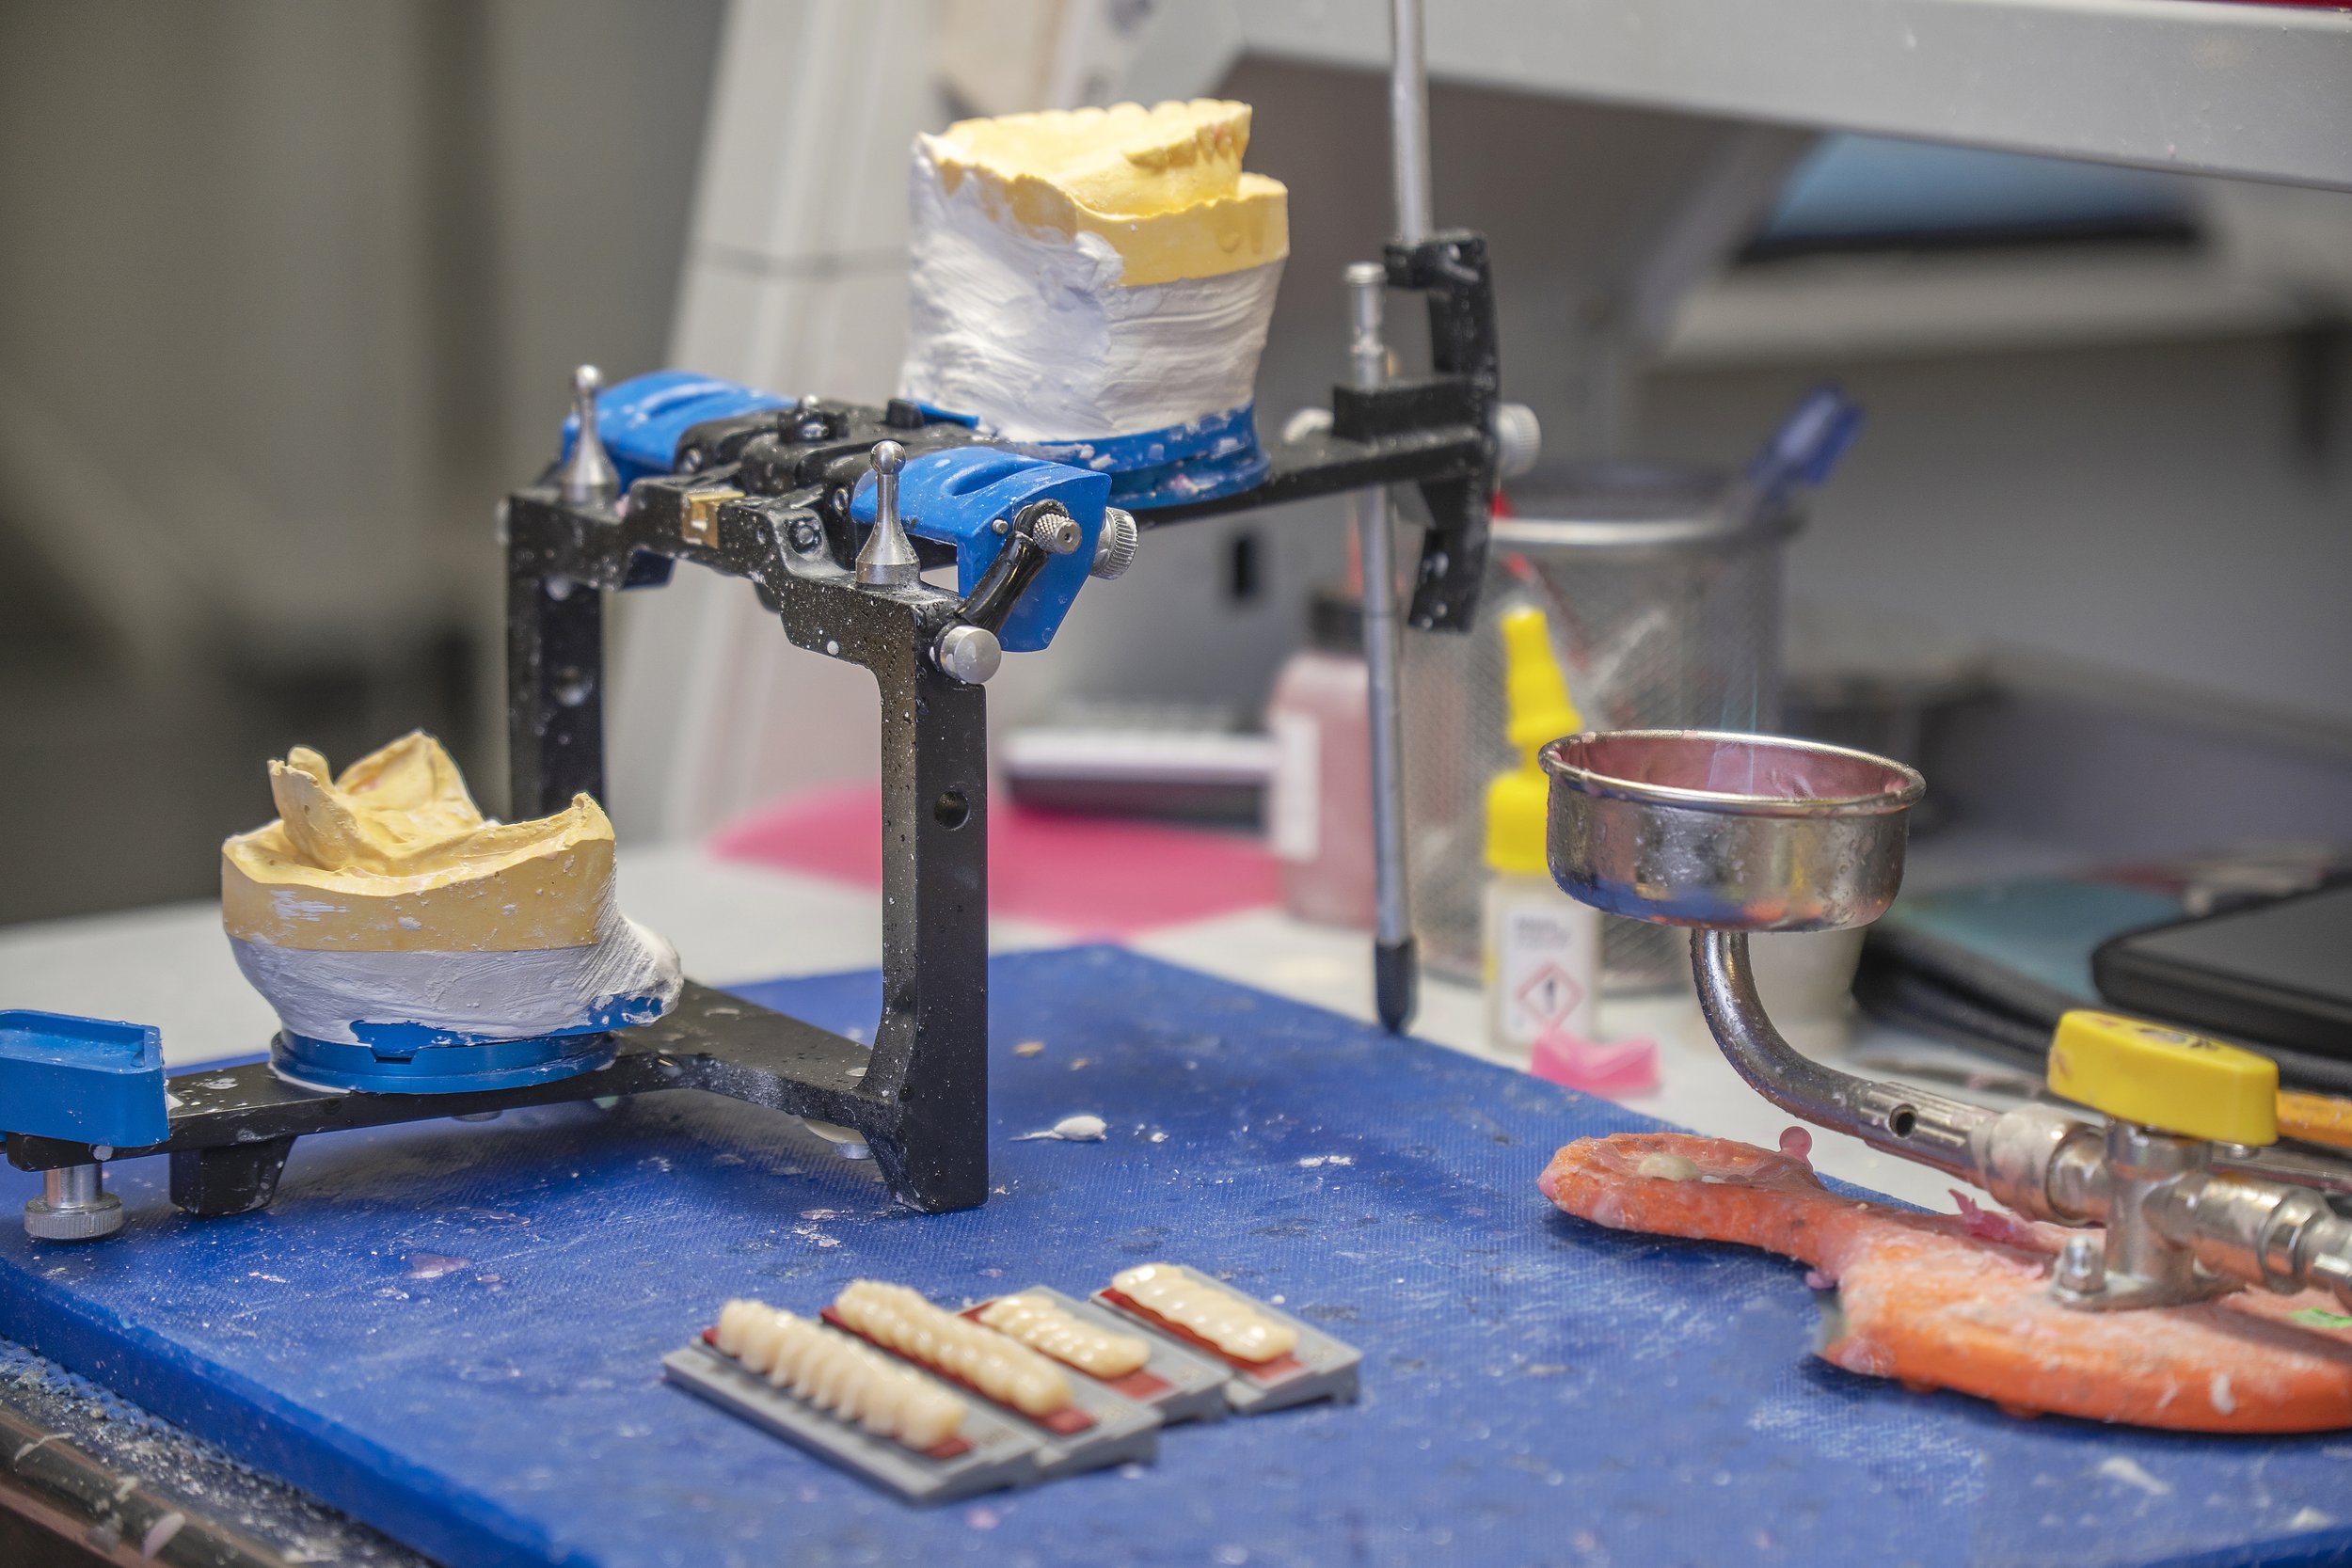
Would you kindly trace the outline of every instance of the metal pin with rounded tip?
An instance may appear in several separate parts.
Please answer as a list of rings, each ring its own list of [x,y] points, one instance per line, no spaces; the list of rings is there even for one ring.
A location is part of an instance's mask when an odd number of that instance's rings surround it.
[[[919,581],[920,561],[899,519],[898,505],[898,475],[905,464],[905,451],[898,442],[884,440],[871,448],[870,462],[875,477],[875,521],[856,559],[856,577],[861,585],[876,587],[906,587]]]
[[[599,505],[611,502],[619,493],[619,476],[599,437],[596,397],[603,386],[600,372],[592,364],[577,367],[572,377],[574,413],[577,428],[574,443],[560,470],[557,480],[561,498],[566,504],[578,506]]]

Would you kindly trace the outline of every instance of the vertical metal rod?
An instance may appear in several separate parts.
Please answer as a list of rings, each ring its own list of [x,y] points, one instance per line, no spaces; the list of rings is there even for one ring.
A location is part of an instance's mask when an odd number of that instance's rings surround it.
[[[1424,40],[1421,0],[1391,0],[1392,63],[1390,91],[1393,178],[1397,238],[1409,246],[1426,239],[1432,226],[1430,149],[1428,132]]]
[[[1401,721],[1401,650],[1393,539],[1387,489],[1374,486],[1351,498],[1359,536],[1362,569],[1362,632],[1368,681],[1368,718],[1376,902],[1375,960],[1376,1011],[1385,1028],[1403,1030],[1415,1012],[1417,971],[1406,883]],[[1380,262],[1359,262],[1346,268],[1351,325],[1351,380],[1359,388],[1377,388],[1387,379],[1387,349],[1383,334],[1386,273]]]

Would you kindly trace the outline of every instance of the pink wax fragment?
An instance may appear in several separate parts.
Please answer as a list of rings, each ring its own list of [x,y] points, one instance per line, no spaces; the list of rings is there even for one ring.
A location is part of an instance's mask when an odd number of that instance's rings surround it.
[[[1808,1164],[1812,1147],[1812,1140],[1809,1131],[1800,1126],[1789,1126],[1779,1137],[1779,1150],[1784,1156]]]
[[[2028,1248],[2036,1247],[2034,1227],[2031,1223],[2001,1212],[1985,1210],[1976,1203],[1969,1195],[1957,1189],[1947,1189],[1955,1199],[1959,1215],[1967,1233],[1977,1238]]]
[[[1590,1041],[1557,1029],[1540,1035],[1534,1048],[1529,1069],[1533,1075],[1567,1087],[1604,1097],[1650,1093],[1659,1087],[1657,1045],[1649,1038],[1607,1042]]]

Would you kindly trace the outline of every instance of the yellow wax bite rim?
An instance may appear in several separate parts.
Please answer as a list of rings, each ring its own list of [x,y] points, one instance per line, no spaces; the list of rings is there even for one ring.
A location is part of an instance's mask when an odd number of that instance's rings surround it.
[[[1015,115],[956,122],[938,137],[926,137],[945,190],[952,196],[967,177],[977,176],[992,215],[1027,229],[1074,236],[1097,233],[1121,256],[1121,284],[1135,286],[1215,277],[1279,261],[1288,255],[1287,190],[1279,181],[1241,170],[1252,113],[1245,103],[1208,99]]]
[[[551,816],[510,825],[487,821],[475,807],[452,759],[432,736],[413,733],[354,764],[331,782],[320,755],[301,747],[269,770],[281,818],[223,844],[223,926],[234,939],[297,950],[369,952],[530,951],[594,944],[612,886],[613,834],[610,820],[585,793]]]

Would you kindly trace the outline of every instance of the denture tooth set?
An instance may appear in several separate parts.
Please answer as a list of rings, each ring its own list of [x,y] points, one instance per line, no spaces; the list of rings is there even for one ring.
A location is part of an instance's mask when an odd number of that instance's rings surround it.
[[[919,1505],[1155,1458],[1162,1425],[1264,1412],[1319,1400],[1353,1402],[1360,1353],[1222,1283],[1185,1266],[1156,1262],[1126,1270],[1087,1302],[1038,1285],[953,1312],[898,1284],[854,1280],[814,1321],[751,1300],[730,1300],[700,1340],[664,1357],[667,1377],[723,1408]]]

